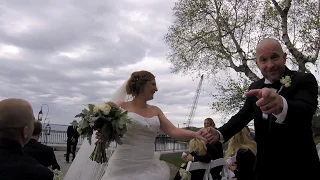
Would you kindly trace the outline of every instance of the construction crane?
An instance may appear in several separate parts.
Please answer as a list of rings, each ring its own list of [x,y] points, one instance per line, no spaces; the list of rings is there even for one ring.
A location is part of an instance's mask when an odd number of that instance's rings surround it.
[[[200,81],[196,90],[196,92],[191,105],[190,110],[187,121],[184,124],[186,125],[186,129],[190,129],[189,128],[194,116],[196,108],[197,108],[198,101],[201,89],[203,80],[203,75],[201,75]]]

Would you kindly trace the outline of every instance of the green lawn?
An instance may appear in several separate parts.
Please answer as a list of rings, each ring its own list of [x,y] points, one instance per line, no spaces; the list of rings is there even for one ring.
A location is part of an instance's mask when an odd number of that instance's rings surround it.
[[[172,164],[176,166],[176,167],[180,167],[182,163],[184,163],[184,161],[182,161],[180,157],[174,157],[170,158],[159,158],[162,160]]]

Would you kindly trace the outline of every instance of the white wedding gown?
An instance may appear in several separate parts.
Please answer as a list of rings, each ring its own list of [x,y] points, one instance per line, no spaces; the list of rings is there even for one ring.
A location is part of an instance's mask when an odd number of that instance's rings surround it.
[[[89,157],[94,147],[94,142],[90,148],[88,148],[88,143],[82,145],[78,153],[65,178],[65,180],[139,180],[170,180],[170,172],[169,168],[165,162],[159,160],[159,156],[155,152],[155,147],[154,142],[158,132],[160,132],[160,125],[159,118],[156,116],[150,118],[146,118],[135,113],[129,112],[128,115],[132,120],[132,124],[128,124],[128,131],[124,136],[122,145],[118,145],[107,165],[105,164],[99,164],[91,161]],[[86,163],[80,159],[86,159],[88,163]]]

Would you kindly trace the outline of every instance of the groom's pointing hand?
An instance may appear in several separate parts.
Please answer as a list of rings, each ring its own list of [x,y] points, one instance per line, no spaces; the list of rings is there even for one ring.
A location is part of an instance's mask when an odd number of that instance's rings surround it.
[[[273,91],[269,88],[265,88],[261,89],[255,89],[251,90],[245,94],[247,98],[248,97],[256,96],[258,99],[258,101],[256,103],[257,106],[260,107],[261,111],[266,114],[273,114],[271,113],[277,114],[281,113],[283,109],[283,100],[281,96],[277,93]]]

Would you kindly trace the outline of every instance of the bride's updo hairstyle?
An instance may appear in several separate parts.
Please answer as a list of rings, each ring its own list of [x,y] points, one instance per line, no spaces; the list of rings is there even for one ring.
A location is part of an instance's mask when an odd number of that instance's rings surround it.
[[[126,85],[126,91],[128,95],[137,96],[142,90],[146,83],[155,79],[155,76],[151,73],[147,71],[141,70],[143,71],[137,71],[132,73],[131,76],[128,81]]]

